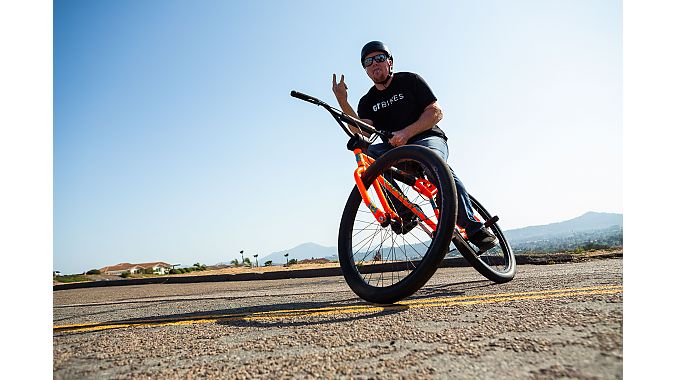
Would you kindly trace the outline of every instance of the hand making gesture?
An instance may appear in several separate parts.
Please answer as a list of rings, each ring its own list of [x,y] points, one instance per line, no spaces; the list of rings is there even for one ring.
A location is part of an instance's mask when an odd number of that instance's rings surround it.
[[[336,75],[334,72],[333,77],[333,85],[332,89],[339,103],[346,102],[347,102],[347,95],[348,97],[347,90],[348,88],[344,81],[344,75],[341,74],[340,82],[336,83]]]

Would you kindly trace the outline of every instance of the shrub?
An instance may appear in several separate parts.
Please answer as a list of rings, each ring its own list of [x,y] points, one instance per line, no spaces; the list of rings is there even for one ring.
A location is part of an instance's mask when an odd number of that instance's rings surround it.
[[[92,269],[88,271],[85,273],[88,275],[99,275],[101,274],[100,270],[96,269]]]
[[[264,265],[265,266],[272,266],[272,260],[269,260],[265,262]]]
[[[93,281],[83,275],[77,274],[74,275],[57,276],[53,279],[58,282],[65,283],[76,282],[89,281]]]
[[[291,265],[297,264],[297,259],[290,259],[288,262],[289,267]]]
[[[169,274],[178,274],[180,273],[178,269],[172,268],[169,272]]]
[[[131,276],[132,275],[128,272],[123,272],[120,276],[120,277],[125,278],[127,278]]]

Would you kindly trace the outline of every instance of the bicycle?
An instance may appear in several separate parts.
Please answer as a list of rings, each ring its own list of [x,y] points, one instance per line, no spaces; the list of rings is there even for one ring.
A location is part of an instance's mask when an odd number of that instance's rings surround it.
[[[357,168],[354,173],[355,185],[346,203],[341,219],[338,237],[338,254],[342,273],[349,287],[360,297],[369,302],[380,304],[394,303],[415,293],[430,279],[449,251],[451,245],[482,275],[493,282],[502,283],[512,280],[516,272],[514,253],[497,223],[499,218],[492,215],[470,194],[475,217],[498,238],[499,244],[484,253],[468,241],[465,231],[456,224],[458,204],[455,186],[450,168],[438,155],[428,148],[415,145],[406,145],[391,149],[376,160],[366,154],[368,146],[376,137],[391,138],[391,132],[378,130],[314,97],[292,90],[291,96],[322,107],[328,111],[349,137],[347,148],[355,154]],[[347,128],[345,123],[370,134],[370,141]]]

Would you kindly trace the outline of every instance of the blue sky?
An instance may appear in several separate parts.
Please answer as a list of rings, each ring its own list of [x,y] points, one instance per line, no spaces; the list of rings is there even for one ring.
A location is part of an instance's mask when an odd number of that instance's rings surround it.
[[[240,250],[262,256],[309,241],[335,246],[339,219],[352,184],[353,158],[345,148],[346,137],[326,112],[288,96],[292,88],[336,104],[330,87],[332,73],[345,74],[353,107],[372,84],[359,64],[359,51],[364,43],[379,38],[392,48],[396,71],[413,71],[426,78],[446,115],[440,124],[449,137],[450,163],[470,191],[501,217],[503,229],[570,219],[587,211],[622,212],[622,9],[618,1],[423,1],[414,3],[390,1],[325,3],[306,1],[273,2],[171,1],[54,1],[54,269],[69,274],[120,262],[164,261],[189,265],[197,261],[210,264],[238,258]]]

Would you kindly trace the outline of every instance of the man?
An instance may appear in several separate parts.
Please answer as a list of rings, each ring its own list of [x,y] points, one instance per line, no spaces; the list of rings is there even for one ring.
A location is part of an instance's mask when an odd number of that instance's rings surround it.
[[[370,145],[367,152],[370,156],[377,158],[392,148],[408,144],[415,144],[430,148],[446,162],[448,157],[447,137],[437,124],[442,119],[443,114],[435,96],[425,81],[417,74],[405,72],[393,73],[393,57],[388,47],[380,41],[370,41],[361,50],[361,63],[370,79],[374,82],[374,86],[360,99],[357,114],[348,102],[347,87],[342,74],[339,83],[333,73],[333,91],[343,112],[360,119],[380,130],[390,131],[393,135],[389,140],[382,143]],[[470,241],[483,252],[497,245],[497,238],[475,220],[468,195],[462,182],[453,174],[459,200],[458,209],[458,225],[466,230]],[[356,128],[349,126],[354,133],[366,133]]]

